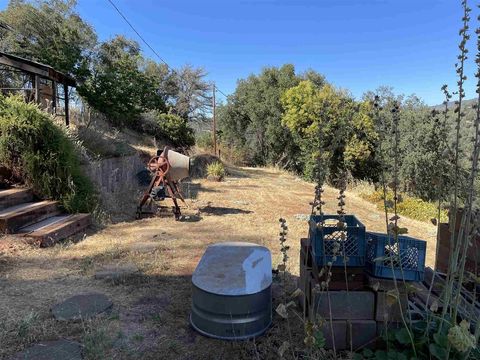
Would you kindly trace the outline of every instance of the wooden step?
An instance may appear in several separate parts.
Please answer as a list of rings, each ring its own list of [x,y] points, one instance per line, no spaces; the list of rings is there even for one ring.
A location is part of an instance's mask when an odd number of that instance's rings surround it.
[[[24,203],[31,202],[34,200],[34,197],[30,190],[25,188],[12,188],[4,190],[0,190],[0,210],[17,205]]]
[[[12,233],[21,228],[41,221],[48,218],[59,214],[60,212],[57,201],[45,200],[46,201],[31,202],[13,206],[2,210],[0,210],[0,231],[6,233]]]
[[[31,238],[33,242],[38,244],[42,247],[50,246],[61,240],[85,230],[91,224],[91,215],[89,214],[80,213],[80,214],[54,216],[37,223],[30,225],[19,230],[19,233],[23,233],[27,237]]]

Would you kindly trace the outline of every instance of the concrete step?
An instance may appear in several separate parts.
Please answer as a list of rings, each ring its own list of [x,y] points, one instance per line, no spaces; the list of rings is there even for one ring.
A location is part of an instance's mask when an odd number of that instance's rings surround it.
[[[25,203],[34,201],[34,197],[32,193],[29,189],[23,188],[11,188],[4,190],[0,190],[0,210],[6,209],[6,208]]]
[[[22,228],[17,233],[24,233],[24,236],[29,237],[33,242],[38,244],[42,247],[50,246],[59,241],[85,230],[91,224],[91,215],[89,214],[80,213],[80,214],[53,216],[42,221]]]
[[[60,212],[57,201],[45,200],[46,201],[30,202],[9,207],[0,211],[0,231],[4,233],[13,233],[21,228],[41,221],[48,218],[59,214]]]

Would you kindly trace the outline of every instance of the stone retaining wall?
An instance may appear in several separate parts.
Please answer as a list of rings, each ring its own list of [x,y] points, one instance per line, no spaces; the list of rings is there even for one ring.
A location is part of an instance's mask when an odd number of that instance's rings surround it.
[[[94,161],[87,165],[82,165],[82,170],[92,181],[99,195],[102,209],[110,220],[119,221],[128,219],[134,217],[138,199],[143,189],[139,184],[137,174],[141,171],[145,169],[145,165],[139,155],[135,154],[130,156],[109,158]]]

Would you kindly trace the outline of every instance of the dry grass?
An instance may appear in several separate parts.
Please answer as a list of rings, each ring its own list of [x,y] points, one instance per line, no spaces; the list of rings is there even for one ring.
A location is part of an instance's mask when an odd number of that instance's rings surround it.
[[[254,358],[277,359],[276,350],[287,337],[284,320],[274,315],[274,325],[266,335],[253,342],[231,343],[208,339],[197,334],[189,327],[188,319],[190,304],[190,277],[208,244],[224,241],[250,241],[265,245],[271,249],[274,265],[281,261],[277,237],[279,216],[286,218],[290,229],[289,240],[291,246],[289,268],[293,283],[299,271],[299,238],[307,236],[307,222],[299,214],[308,214],[314,186],[279,170],[245,168],[241,169],[229,169],[230,176],[223,182],[196,181],[188,186],[192,199],[188,200],[190,208],[183,211],[187,214],[201,214],[198,221],[175,222],[172,216],[120,223],[109,226],[78,243],[65,243],[46,249],[37,249],[20,243],[18,239],[4,237],[0,243],[0,358],[11,354],[36,341],[64,337],[84,342],[88,359],[249,359]],[[113,312],[90,324],[65,324],[51,320],[50,307],[72,295],[92,291],[103,292],[114,301]],[[383,214],[372,205],[353,194],[347,194],[347,211],[358,216],[370,230],[379,231],[384,229]],[[104,265],[134,264],[140,271],[116,283],[93,279],[94,272]],[[428,240],[428,264],[432,266],[434,257],[434,227],[424,223],[403,219],[404,225],[410,229],[410,235]],[[328,187],[325,193],[326,211],[335,212],[336,192]],[[301,324],[293,323],[295,340],[301,345],[303,338]]]

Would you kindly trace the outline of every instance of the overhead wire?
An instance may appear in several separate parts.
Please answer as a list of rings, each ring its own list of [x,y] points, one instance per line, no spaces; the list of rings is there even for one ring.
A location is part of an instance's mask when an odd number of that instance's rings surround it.
[[[178,72],[163,59],[155,50],[145,39],[140,33],[133,25],[118,7],[113,1],[114,0],[107,0],[116,11],[123,19],[135,33],[150,50],[157,56],[159,60],[163,63],[173,72],[178,74]],[[228,95],[227,95],[220,89],[215,85],[215,90],[219,92],[221,94],[226,98],[228,98]]]

